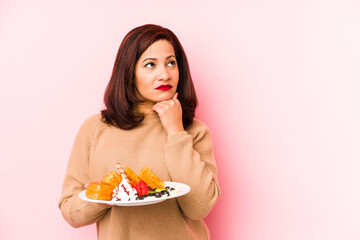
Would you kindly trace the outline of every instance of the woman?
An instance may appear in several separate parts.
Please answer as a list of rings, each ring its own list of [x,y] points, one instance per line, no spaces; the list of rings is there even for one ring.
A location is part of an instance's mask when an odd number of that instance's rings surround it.
[[[194,118],[197,101],[185,53],[177,37],[168,29],[155,25],[143,25],[132,30],[126,35],[118,51],[111,78],[105,93],[104,102],[106,107],[101,113],[91,117],[83,123],[76,138],[68,164],[59,206],[66,221],[75,228],[97,222],[98,239],[110,240],[115,239],[209,239],[209,232],[203,220],[219,198],[220,190],[217,178],[217,170],[213,154],[210,132],[204,123]],[[114,170],[117,162],[138,172],[144,167],[152,169],[162,180],[185,183],[191,187],[190,193],[178,198],[151,205],[131,207],[120,207],[87,202],[77,197],[85,184],[95,179],[100,179],[107,173]]]

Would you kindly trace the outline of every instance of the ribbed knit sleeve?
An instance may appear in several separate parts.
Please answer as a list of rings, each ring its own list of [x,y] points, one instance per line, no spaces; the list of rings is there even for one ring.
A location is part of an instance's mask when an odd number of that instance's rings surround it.
[[[216,202],[220,195],[220,189],[217,174],[217,170],[212,147],[212,141],[210,132],[206,125],[195,119],[192,126],[186,131],[181,132],[168,136],[165,148],[165,153],[166,165],[170,174],[172,181],[184,183],[191,187],[191,191],[187,195],[177,198],[177,200],[182,210],[184,215],[194,220],[198,220],[204,218],[210,211]]]
[[[104,215],[109,208],[85,201],[79,198],[78,194],[83,190],[84,184],[90,181],[89,172],[89,156],[91,147],[101,124],[100,117],[101,116],[97,115],[91,117],[83,123],[76,137],[68,163],[67,169],[63,186],[62,194],[60,199],[58,205],[66,221],[73,227],[79,227],[96,222],[104,216]]]

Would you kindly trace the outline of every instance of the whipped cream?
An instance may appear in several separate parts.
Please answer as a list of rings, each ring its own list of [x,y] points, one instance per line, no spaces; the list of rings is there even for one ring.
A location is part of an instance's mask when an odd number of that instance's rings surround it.
[[[113,190],[112,198],[113,197],[111,201],[128,201],[135,200],[138,196],[136,189],[132,188],[131,184],[130,184],[128,179],[125,173],[121,172],[122,179],[121,183]]]

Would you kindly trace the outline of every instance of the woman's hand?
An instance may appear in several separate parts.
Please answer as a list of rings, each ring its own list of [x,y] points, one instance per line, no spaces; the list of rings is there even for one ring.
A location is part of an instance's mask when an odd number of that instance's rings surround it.
[[[178,93],[175,93],[174,97],[172,99],[156,103],[153,107],[152,109],[157,112],[160,118],[162,124],[164,128],[168,135],[170,135],[174,134],[178,132],[184,131],[184,129],[182,121],[182,110],[181,105],[178,99],[177,100]]]

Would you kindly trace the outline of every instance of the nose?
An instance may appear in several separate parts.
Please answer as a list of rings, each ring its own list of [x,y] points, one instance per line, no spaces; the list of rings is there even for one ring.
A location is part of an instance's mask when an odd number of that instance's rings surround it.
[[[164,65],[163,67],[159,67],[158,70],[158,80],[166,81],[170,79],[171,77],[170,72],[169,74],[169,69],[167,69]]]

